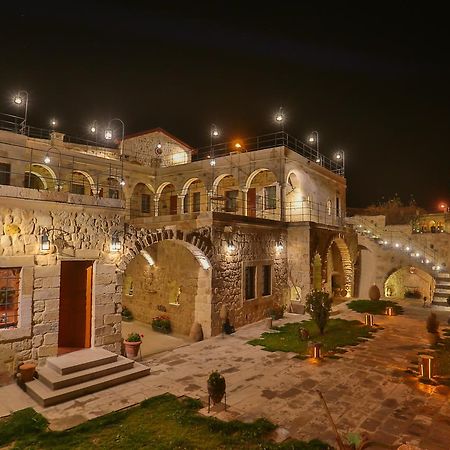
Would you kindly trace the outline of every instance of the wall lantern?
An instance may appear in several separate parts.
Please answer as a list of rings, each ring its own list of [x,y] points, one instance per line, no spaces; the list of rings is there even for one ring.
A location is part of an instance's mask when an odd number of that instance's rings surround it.
[[[50,250],[50,242],[48,234],[45,232],[41,235],[40,244],[40,250],[42,251],[46,251]]]
[[[374,316],[371,314],[365,314],[365,325],[371,327],[375,326],[374,325]]]
[[[275,248],[277,252],[281,252],[284,248],[283,243],[280,241],[278,241],[275,246]]]
[[[435,366],[434,362],[434,357],[430,355],[419,355],[419,373],[421,378],[423,378],[427,380],[431,380],[435,374],[434,373]]]
[[[232,242],[234,241],[228,241],[227,244],[227,248],[230,253],[235,251],[236,249],[236,247],[234,243]]]
[[[117,252],[121,250],[121,243],[118,235],[117,234],[113,234],[111,241],[111,252]]]
[[[389,306],[390,307],[386,307],[385,314],[389,316],[394,316],[395,314],[394,308]]]

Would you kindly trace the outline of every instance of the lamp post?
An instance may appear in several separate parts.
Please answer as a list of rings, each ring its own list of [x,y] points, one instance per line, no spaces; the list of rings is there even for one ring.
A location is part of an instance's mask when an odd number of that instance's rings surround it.
[[[57,123],[56,119],[54,118],[53,117],[50,121],[50,124],[53,130],[56,127]]]
[[[319,164],[321,163],[321,160],[319,150],[319,135],[318,131],[312,131],[312,132],[308,140],[310,144],[315,144],[316,153],[316,157],[315,162]]]
[[[340,150],[335,153],[334,158],[339,162],[341,162],[341,175],[344,176],[345,174],[345,154],[344,150]]]
[[[14,105],[21,106],[24,102],[25,104],[24,118],[21,124],[20,134],[25,134],[27,118],[28,110],[28,102],[29,96],[28,92],[24,90],[20,90],[13,98]]]
[[[445,203],[440,203],[439,205],[439,209],[443,211],[441,212],[450,212],[450,207]]]
[[[125,182],[123,174],[123,149],[124,141],[125,129],[125,125],[123,121],[118,118],[114,118],[109,121],[107,128],[105,130],[105,139],[108,140],[112,140],[113,136],[113,131],[111,127],[111,124],[115,121],[120,122],[120,123],[122,127],[122,131],[120,147],[120,151],[121,171],[121,176],[120,185],[123,186],[125,185]],[[92,131],[92,126],[91,129]]]

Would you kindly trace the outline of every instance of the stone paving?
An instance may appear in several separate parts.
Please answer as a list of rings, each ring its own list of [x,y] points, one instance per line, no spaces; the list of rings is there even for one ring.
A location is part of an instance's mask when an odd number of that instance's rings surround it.
[[[38,406],[29,398],[17,397],[15,404],[8,407],[12,410],[31,405],[48,418],[52,429],[65,429],[87,420],[137,403],[146,398],[166,392],[199,398],[207,404],[206,380],[210,371],[218,369],[226,376],[228,411],[215,406],[211,413],[222,419],[236,418],[248,422],[258,417],[266,417],[280,426],[293,437],[303,439],[319,438],[335,445],[334,436],[316,391],[320,389],[341,432],[350,431],[366,432],[370,437],[386,446],[370,448],[397,448],[403,441],[430,450],[450,450],[450,396],[448,388],[437,388],[420,384],[411,376],[406,376],[403,371],[414,360],[419,349],[426,347],[425,319],[430,310],[421,308],[411,302],[401,302],[406,310],[405,315],[396,317],[376,316],[376,323],[385,328],[375,334],[375,338],[350,349],[340,360],[326,360],[317,364],[295,358],[295,353],[269,352],[245,343],[250,339],[257,337],[265,330],[263,322],[241,328],[233,335],[214,338],[153,356],[145,362],[153,368],[151,374],[147,377],[52,407],[44,409]],[[339,317],[361,319],[362,315],[348,311],[345,305],[338,305]],[[15,390],[24,395],[15,385],[0,389],[0,414],[7,403],[2,402],[6,393],[1,389],[8,389],[7,398]],[[282,322],[301,320],[307,316],[288,315]],[[441,323],[446,322],[449,314],[440,312]],[[207,414],[205,407],[201,412]]]

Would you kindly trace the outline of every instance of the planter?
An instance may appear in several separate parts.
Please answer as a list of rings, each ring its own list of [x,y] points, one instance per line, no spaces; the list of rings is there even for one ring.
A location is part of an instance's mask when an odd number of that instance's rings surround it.
[[[138,355],[141,343],[140,341],[136,342],[124,341],[124,342],[125,351],[127,358],[136,358]]]
[[[207,386],[209,395],[214,404],[219,403],[221,402],[224,396],[225,392],[226,385],[225,383],[225,379],[222,377],[223,382],[212,384],[208,381]]]
[[[166,334],[169,334],[171,332],[171,328],[165,327],[160,327],[156,325],[152,325],[152,329],[155,331]]]
[[[20,374],[21,380],[24,383],[32,381],[34,378],[35,371],[36,367],[36,363],[24,363],[19,366],[18,370]]]

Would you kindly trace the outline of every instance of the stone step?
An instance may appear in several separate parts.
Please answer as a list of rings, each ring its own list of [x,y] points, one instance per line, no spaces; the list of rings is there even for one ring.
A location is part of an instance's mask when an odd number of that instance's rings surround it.
[[[37,379],[25,384],[27,393],[41,405],[45,407],[53,405],[79,397],[99,391],[106,388],[120,384],[148,375],[151,368],[135,362],[131,369],[124,370],[120,372],[111,374],[75,385],[53,390]]]
[[[447,285],[450,289],[450,281],[445,281],[438,279],[436,281],[436,286],[439,287],[447,287]]]
[[[441,273],[440,272],[437,278],[440,279],[450,279],[450,273],[444,272]]]
[[[84,349],[66,354],[61,356],[47,358],[46,362],[47,366],[62,375],[68,374],[98,366],[111,363],[117,360],[117,355],[102,348],[98,347],[93,347],[95,348]]]
[[[39,380],[51,389],[55,390],[81,383],[125,370],[131,369],[133,367],[134,361],[121,356],[119,356],[116,361],[110,363],[97,366],[63,375],[46,366],[38,369]]]
[[[435,290],[435,294],[445,294],[450,295],[450,288],[436,288]]]

